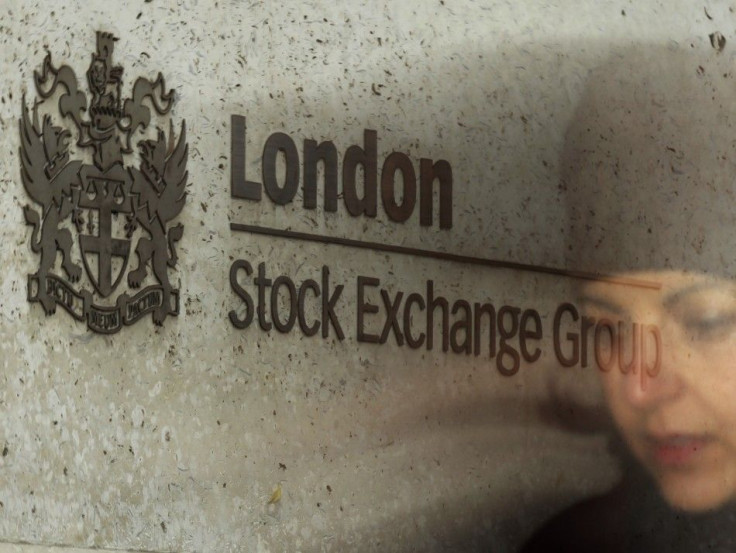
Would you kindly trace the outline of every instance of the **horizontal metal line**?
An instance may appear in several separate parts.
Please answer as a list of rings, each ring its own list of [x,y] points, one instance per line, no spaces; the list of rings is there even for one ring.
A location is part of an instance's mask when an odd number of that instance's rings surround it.
[[[318,243],[373,250],[374,251],[416,256],[459,263],[540,273],[579,279],[651,289],[661,289],[661,284],[656,282],[632,278],[561,269],[536,265],[496,260],[388,244],[338,237],[326,236],[289,230],[279,229],[239,223],[230,223],[231,231],[243,232]]]
[[[57,550],[61,553],[68,552],[87,552],[120,553],[168,553],[172,550],[159,549],[155,550],[141,549],[125,549],[111,548],[103,546],[68,545],[62,544],[38,544],[25,541],[12,541],[0,540],[0,546],[5,545],[13,545],[24,551],[29,550],[36,552],[51,549]]]

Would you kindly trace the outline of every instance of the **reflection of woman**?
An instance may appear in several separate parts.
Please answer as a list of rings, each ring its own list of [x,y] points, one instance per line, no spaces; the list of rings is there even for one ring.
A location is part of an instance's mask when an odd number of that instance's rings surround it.
[[[659,291],[612,285],[600,282],[585,285],[581,291],[586,312],[593,316],[657,325],[661,330],[663,354],[660,374],[644,383],[637,375],[614,370],[600,374],[605,396],[619,435],[630,451],[621,485],[604,496],[581,503],[551,521],[531,539],[523,551],[736,551],[736,280],[736,239],[736,139],[736,66],[726,53],[709,52],[703,55],[645,47],[621,54],[594,74],[568,133],[562,163],[562,184],[570,201],[573,261],[579,268],[630,275],[662,283]]]

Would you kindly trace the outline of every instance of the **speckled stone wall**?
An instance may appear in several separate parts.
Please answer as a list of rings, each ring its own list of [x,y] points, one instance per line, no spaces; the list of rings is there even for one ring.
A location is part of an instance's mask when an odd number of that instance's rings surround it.
[[[729,3],[596,1],[526,2],[487,1],[263,2],[192,0],[112,3],[99,0],[56,2],[4,0],[0,6],[0,219],[0,334],[0,549],[24,553],[91,548],[130,551],[512,551],[553,511],[613,483],[618,473],[602,435],[565,432],[545,411],[561,389],[577,396],[583,404],[598,405],[598,392],[591,371],[563,372],[551,353],[549,326],[556,305],[575,299],[575,279],[234,232],[234,222],[550,267],[564,266],[564,209],[556,171],[562,138],[589,69],[604,59],[613,46],[645,43],[710,48],[709,34],[722,31],[729,49],[736,18]],[[178,218],[185,230],[177,246],[179,262],[168,274],[181,293],[181,312],[157,327],[149,316],[111,336],[95,334],[60,309],[51,317],[26,299],[27,280],[39,264],[21,208],[29,202],[21,180],[19,123],[24,95],[29,106],[38,96],[32,81],[48,50],[55,64],[69,64],[83,81],[98,30],[116,34],[115,63],[123,66],[122,91],[129,96],[135,77],[154,78],[160,70],[176,96],[170,116],[176,127],[186,119],[189,149],[186,205]],[[417,167],[421,157],[450,162],[454,178],[452,230],[420,226],[418,210],[403,224],[390,221],[380,206],[376,219],[350,216],[340,198],[336,213],[314,210],[304,210],[301,190],[288,206],[230,198],[231,115],[247,117],[246,176],[260,179],[260,151],[268,136],[280,130],[293,138],[301,154],[303,139],[333,140],[341,157],[350,144],[362,145],[364,128],[377,131],[379,164],[393,150],[406,153]],[[393,334],[382,346],[357,340],[355,312],[358,276],[375,277],[390,294],[424,292],[428,278],[446,298],[538,309],[545,329],[541,359],[507,378],[488,357],[399,346]],[[227,313],[245,314],[242,302],[230,287],[229,270],[236,258],[265,264],[269,275],[320,281],[323,266],[329,267],[331,283],[346,286],[335,310],[346,339],[261,330],[257,324],[237,330]],[[377,287],[369,300],[383,308]]]

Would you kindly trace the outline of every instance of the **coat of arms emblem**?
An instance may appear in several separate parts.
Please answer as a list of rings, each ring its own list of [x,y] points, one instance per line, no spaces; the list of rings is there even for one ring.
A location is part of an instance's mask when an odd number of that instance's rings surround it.
[[[31,249],[41,255],[38,270],[28,278],[28,300],[40,303],[47,315],[53,314],[58,304],[93,331],[110,334],[150,313],[155,324],[162,324],[167,316],[179,314],[179,290],[172,287],[168,271],[177,264],[175,245],[182,235],[182,224],[171,224],[183,208],[186,194],[188,150],[184,120],[177,137],[171,122],[167,133],[153,122],[164,119],[173,105],[173,90],[167,91],[161,73],[153,81],[140,76],[134,83],[131,97],[122,99],[123,68],[113,64],[114,35],[98,31],[96,47],[86,76],[90,97],[80,90],[76,75],[69,65],[53,66],[49,52],[34,79],[39,99],[29,111],[24,97],[20,128],[20,166],[23,185],[35,204],[24,206],[25,221],[32,227]],[[114,292],[127,286],[128,290],[114,297]],[[58,97],[58,113],[52,107]]]

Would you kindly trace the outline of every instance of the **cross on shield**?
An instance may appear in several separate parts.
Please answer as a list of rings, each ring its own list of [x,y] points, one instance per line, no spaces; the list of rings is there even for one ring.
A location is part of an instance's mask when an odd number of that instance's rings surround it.
[[[131,176],[119,165],[115,165],[103,173],[91,166],[84,166],[80,172],[82,189],[78,206],[97,212],[97,233],[89,224],[90,234],[80,234],[79,241],[82,256],[87,273],[95,288],[104,297],[109,296],[118,285],[125,273],[131,248],[131,240],[113,236],[113,219],[120,214],[131,213],[132,207],[130,194],[131,184]],[[113,275],[113,258],[119,258],[122,262]],[[97,257],[97,271],[92,270],[90,258]]]

